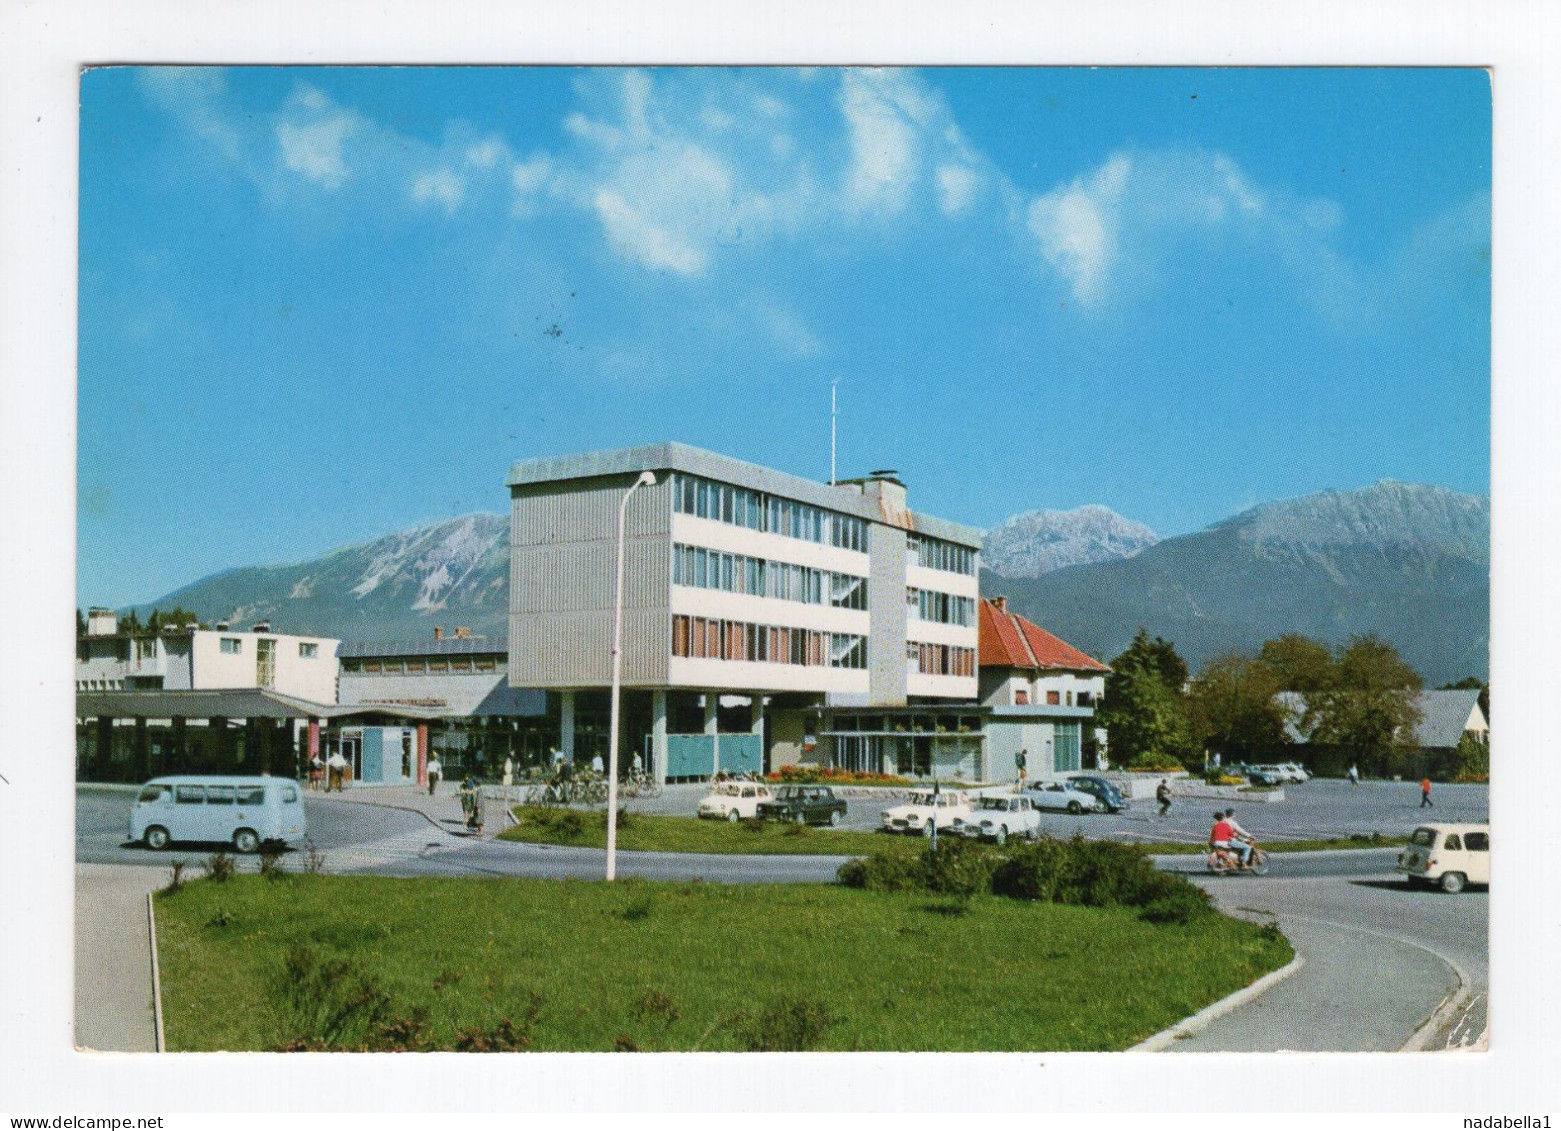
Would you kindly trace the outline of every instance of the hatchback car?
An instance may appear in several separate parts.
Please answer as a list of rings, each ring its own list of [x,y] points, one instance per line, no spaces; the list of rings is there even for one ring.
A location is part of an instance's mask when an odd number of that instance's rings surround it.
[[[1410,843],[1400,855],[1396,869],[1405,875],[1407,884],[1434,883],[1447,893],[1460,893],[1469,883],[1488,884],[1490,876],[1489,824],[1436,824],[1419,826],[1411,836]]]
[[[1130,803],[1115,784],[1102,777],[1093,775],[1072,775],[1066,780],[1072,788],[1091,795],[1096,800],[1095,811],[1114,813],[1130,808]]]

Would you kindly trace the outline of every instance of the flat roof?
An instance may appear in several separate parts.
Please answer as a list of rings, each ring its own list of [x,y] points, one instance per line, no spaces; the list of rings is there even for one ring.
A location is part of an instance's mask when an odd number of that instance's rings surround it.
[[[382,643],[357,641],[343,642],[338,653],[341,659],[364,658],[391,658],[451,655],[482,655],[487,654],[508,656],[508,637],[448,637],[437,640],[428,639]]]
[[[794,500],[880,524],[900,526],[882,514],[877,504],[854,486],[832,486],[681,443],[660,443],[519,461],[512,465],[505,484],[510,488],[597,477],[631,475],[643,471],[678,471]],[[980,550],[984,540],[983,530],[915,512],[909,512],[912,531]]]
[[[217,690],[145,690],[83,691],[76,694],[76,718],[137,718],[154,719],[193,718],[273,718],[284,719],[339,718],[360,715],[390,715],[436,719],[443,717],[444,712],[410,705],[368,705],[360,706],[316,703],[258,688]]]

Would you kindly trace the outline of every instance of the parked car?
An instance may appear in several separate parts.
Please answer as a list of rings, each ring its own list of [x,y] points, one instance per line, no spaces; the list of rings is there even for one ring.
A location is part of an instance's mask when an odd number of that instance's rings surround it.
[[[1032,797],[1024,795],[1005,794],[976,797],[968,816],[956,819],[950,831],[975,839],[990,839],[1001,845],[1014,836],[1032,839],[1038,837],[1040,826],[1039,812],[1033,807]]]
[[[946,830],[952,827],[956,820],[968,818],[971,810],[968,795],[962,791],[912,791],[906,803],[884,810],[881,815],[881,824],[884,831],[931,836],[935,814],[937,827]]]
[[[1066,779],[1069,785],[1076,789],[1089,794],[1095,798],[1097,811],[1114,813],[1130,808],[1130,802],[1115,784],[1100,776],[1074,774]]]
[[[1308,782],[1313,775],[1306,768],[1295,762],[1287,762],[1279,765],[1280,769],[1290,775],[1290,780],[1298,784]]]
[[[1248,766],[1247,779],[1251,784],[1261,786],[1278,786],[1284,784],[1287,779],[1275,766],[1260,766]]]
[[[756,814],[761,819],[790,821],[799,824],[819,824],[838,825],[847,808],[845,800],[836,798],[831,787],[812,785],[790,785],[777,788],[772,797],[757,803]]]
[[[152,779],[144,785],[132,807],[129,822],[129,838],[159,851],[178,841],[231,844],[238,853],[254,853],[264,844],[301,841],[306,835],[306,820],[299,784],[289,779],[254,776],[177,775]]]
[[[1045,810],[1062,810],[1075,814],[1096,810],[1099,802],[1095,795],[1074,786],[1068,782],[1060,780],[1039,780],[1027,784],[1023,793],[1028,797],[1035,808]]]
[[[765,784],[742,781],[716,783],[709,794],[698,803],[697,814],[700,818],[723,819],[734,822],[740,819],[756,817],[759,804],[771,798],[770,790]]]
[[[1407,884],[1436,883],[1444,892],[1458,893],[1471,883],[1488,884],[1490,876],[1489,823],[1481,824],[1432,824],[1418,827],[1412,835],[1410,843],[1399,856],[1396,870],[1405,874]]]

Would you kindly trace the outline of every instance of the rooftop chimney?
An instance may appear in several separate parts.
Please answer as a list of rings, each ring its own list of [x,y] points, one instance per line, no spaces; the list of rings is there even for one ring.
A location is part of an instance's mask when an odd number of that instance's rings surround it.
[[[215,629],[218,631],[228,631],[230,627],[230,622],[226,620],[220,620],[215,623]]]
[[[114,636],[117,631],[117,618],[113,610],[102,608],[91,608],[88,613],[87,620],[87,636]]]
[[[469,626],[459,626],[454,629],[454,638],[459,639],[472,639],[472,633]]]
[[[251,626],[251,631],[255,633],[268,633],[272,631],[271,623],[268,620],[255,623]]]
[[[443,630],[441,626],[434,626],[433,631],[433,637],[436,642],[443,640]]]

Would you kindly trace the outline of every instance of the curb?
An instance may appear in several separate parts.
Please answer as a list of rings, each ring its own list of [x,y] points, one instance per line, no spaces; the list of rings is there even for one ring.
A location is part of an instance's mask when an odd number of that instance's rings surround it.
[[[160,971],[153,899],[155,894],[149,891],[146,897],[149,934],[155,1031],[155,1049],[159,1054],[166,1051],[160,980]]]
[[[1458,985],[1415,1030],[1399,1051],[1404,1052],[1416,1052],[1435,1051],[1430,1049],[1431,1041],[1450,1019],[1463,1009],[1473,996],[1471,981],[1467,973],[1456,963],[1439,953],[1422,948],[1433,954],[1451,968],[1458,980]]]
[[[1196,1034],[1207,1028],[1217,1019],[1260,996],[1275,985],[1297,973],[1305,964],[1304,958],[1298,951],[1291,962],[1170,1027],[1129,1048],[1127,1052],[1155,1052],[1163,1050],[1179,1040]]]

